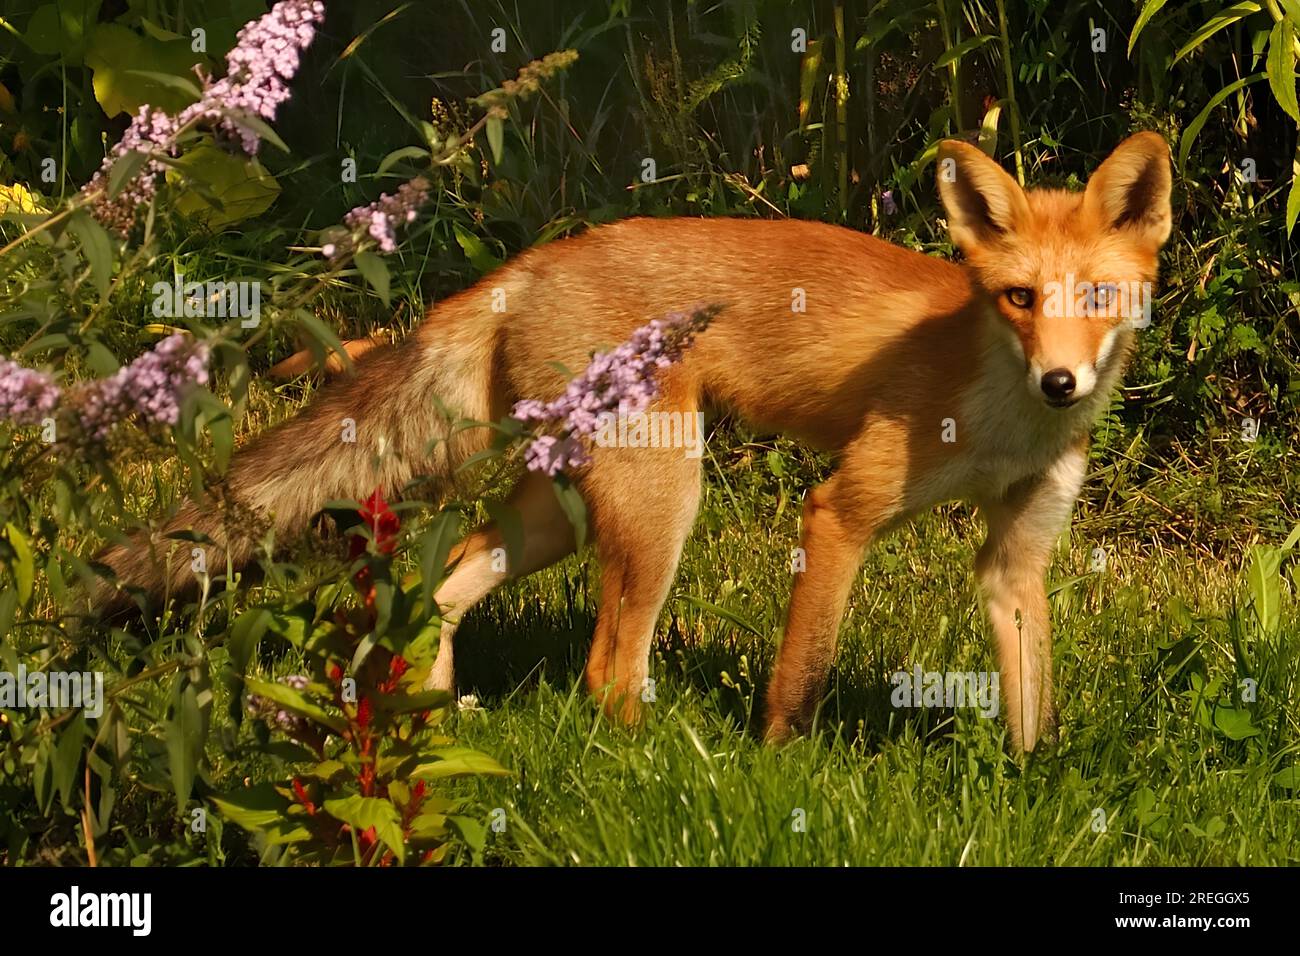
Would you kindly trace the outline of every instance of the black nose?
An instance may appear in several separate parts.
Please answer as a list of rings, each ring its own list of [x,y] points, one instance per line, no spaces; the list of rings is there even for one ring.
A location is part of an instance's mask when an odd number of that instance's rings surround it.
[[[1068,369],[1058,368],[1047,372],[1041,378],[1041,389],[1048,399],[1055,402],[1062,402],[1069,398],[1076,388],[1076,381],[1074,376]]]

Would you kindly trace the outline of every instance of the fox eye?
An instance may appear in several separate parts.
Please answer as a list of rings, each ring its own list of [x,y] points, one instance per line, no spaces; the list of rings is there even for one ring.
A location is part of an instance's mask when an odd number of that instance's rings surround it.
[[[1007,290],[1005,294],[1009,302],[1015,307],[1025,309],[1031,307],[1034,299],[1032,289],[1025,287],[1014,287]]]
[[[1095,287],[1093,293],[1093,304],[1095,309],[1100,310],[1107,310],[1116,301],[1118,290],[1116,286],[1112,284],[1102,284]]]

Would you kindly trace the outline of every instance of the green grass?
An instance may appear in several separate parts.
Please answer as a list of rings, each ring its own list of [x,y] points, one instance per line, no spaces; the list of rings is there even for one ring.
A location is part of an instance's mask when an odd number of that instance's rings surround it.
[[[862,570],[842,632],[839,656],[816,733],[779,751],[760,744],[761,688],[769,676],[791,578],[786,563],[797,538],[797,481],[775,479],[751,446],[712,469],[702,512],[656,638],[651,671],[656,691],[642,727],[611,726],[583,692],[580,676],[596,605],[597,575],[585,560],[576,558],[494,595],[470,616],[457,638],[459,692],[478,695],[483,711],[458,715],[454,729],[464,743],[491,753],[516,773],[510,780],[484,779],[464,786],[487,820],[495,807],[505,810],[506,829],[491,835],[484,860],[496,864],[667,865],[1223,865],[1300,863],[1300,795],[1274,781],[1280,769],[1296,763],[1297,620],[1290,608],[1277,634],[1255,634],[1238,585],[1240,554],[1216,560],[1166,534],[1160,548],[1124,536],[1125,523],[1093,512],[1093,500],[1056,556],[1050,579],[1059,583],[1083,575],[1098,540],[1111,552],[1106,571],[1069,583],[1052,597],[1061,738],[1023,762],[1012,758],[1001,721],[980,718],[976,711],[896,710],[889,704],[889,673],[920,663],[925,670],[995,670],[969,571],[981,524],[966,508],[946,507],[875,549]],[[1198,721],[1197,686],[1220,680],[1219,704],[1230,703],[1238,667],[1233,634],[1259,682],[1252,739],[1232,740],[1209,719]],[[694,605],[688,597],[723,605],[765,638]],[[1146,496],[1177,495],[1172,472]]]

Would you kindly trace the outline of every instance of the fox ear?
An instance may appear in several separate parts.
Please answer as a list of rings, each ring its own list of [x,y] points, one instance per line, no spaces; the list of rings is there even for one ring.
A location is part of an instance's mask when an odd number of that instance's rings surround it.
[[[1030,212],[1024,191],[1002,168],[979,149],[960,141],[944,140],[939,145],[937,175],[940,196],[947,213],[949,232],[956,246],[968,255],[980,246],[996,240],[1004,234],[1012,232],[1027,219]]]
[[[1170,235],[1172,218],[1170,201],[1171,173],[1169,148],[1161,136],[1153,131],[1133,135],[1120,144],[1094,173],[1087,185],[1084,197],[1084,207],[1105,229],[1130,230],[1143,242],[1158,249]]]

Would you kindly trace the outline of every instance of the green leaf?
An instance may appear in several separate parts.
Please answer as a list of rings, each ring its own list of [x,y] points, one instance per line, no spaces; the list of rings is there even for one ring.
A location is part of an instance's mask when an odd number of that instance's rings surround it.
[[[507,503],[490,501],[484,503],[488,513],[502,537],[506,552],[507,562],[507,572],[523,566],[524,548],[524,531],[522,518],[518,509]]]
[[[1242,2],[1222,10],[1200,27],[1191,38],[1175,55],[1173,62],[1175,64],[1202,45],[1214,34],[1247,16],[1260,11],[1262,6],[1254,2]]]
[[[150,75],[142,75],[136,68],[142,64],[150,64],[153,73],[164,73],[179,77],[193,77],[193,67],[203,61],[203,56],[192,51],[190,37],[164,41],[136,33],[119,23],[99,23],[91,33],[84,59],[93,72],[93,87],[96,98],[109,117],[124,113],[134,115],[142,105],[148,104],[174,114],[195,101],[196,97],[172,84],[160,83]]]
[[[553,480],[552,485],[561,507],[573,528],[575,537],[575,550],[580,552],[584,546],[587,533],[587,513],[585,503],[577,488],[567,476],[560,475]]]
[[[1287,234],[1289,238],[1300,215],[1300,144],[1298,144],[1297,151],[1292,163],[1292,178],[1287,200],[1285,216]]]
[[[60,735],[52,757],[53,784],[64,807],[71,808],[85,741],[86,724],[83,713],[78,713]]]
[[[503,157],[504,145],[504,121],[499,115],[493,114],[486,119],[485,130],[494,164],[500,165]]]
[[[280,184],[256,159],[240,157],[214,146],[203,145],[187,152],[168,168],[165,179],[172,184],[184,183],[191,188],[180,190],[174,202],[175,208],[185,216],[214,230],[258,216],[271,206],[281,192]]]
[[[422,811],[411,823],[409,828],[410,838],[413,843],[417,841],[424,842],[434,841],[443,842],[447,836],[447,817],[445,812],[436,811]],[[426,796],[426,805],[431,802]]]
[[[1266,67],[1270,86],[1278,103],[1291,118],[1300,124],[1300,105],[1297,100],[1295,67],[1296,61],[1294,25],[1288,17],[1276,23],[1270,35]]]
[[[997,39],[996,35],[989,34],[974,36],[969,38],[948,49],[945,53],[936,59],[933,66],[936,71],[945,67],[950,63],[958,61],[969,52],[987,43]]]
[[[306,717],[340,734],[347,730],[347,724],[342,718],[329,713],[320,706],[310,700],[301,692],[284,684],[264,681],[253,678],[245,678],[245,685],[250,692]]]
[[[356,645],[356,651],[352,656],[351,670],[359,670],[374,648],[376,644],[380,643],[380,632],[377,628],[363,637]],[[377,582],[374,586],[374,596],[378,597],[380,593],[380,586]]]
[[[306,602],[290,609],[277,610],[272,614],[270,630],[296,648],[302,648],[312,629],[312,622],[314,615],[314,606]]]
[[[810,39],[800,65],[800,95],[798,111],[801,130],[805,128],[812,113],[814,94],[822,63],[821,41]],[[870,34],[865,30],[860,42],[866,40]]]
[[[78,209],[68,221],[68,226],[79,242],[90,266],[91,277],[95,279],[95,288],[103,298],[108,296],[108,285],[113,276],[113,245],[103,227],[83,209]]]
[[[477,819],[462,815],[449,815],[446,819],[447,823],[454,831],[462,839],[475,855],[481,854],[485,846],[487,829],[483,822]]]
[[[358,269],[386,306],[390,306],[390,274],[386,263],[376,254],[367,250],[359,250],[354,257],[354,261]]]
[[[1287,553],[1294,549],[1300,542],[1300,524],[1298,524],[1289,534],[1282,544],[1279,549],[1283,554]]]
[[[1286,789],[1293,790],[1300,790],[1300,765],[1294,765],[1282,769],[1273,776],[1272,781],[1275,784]]]
[[[87,353],[86,360],[91,369],[97,376],[106,377],[113,375],[120,369],[120,364],[111,351],[99,341],[92,340],[87,343]]]
[[[1249,84],[1265,77],[1266,73],[1260,72],[1230,83],[1213,95],[1202,110],[1187,127],[1180,138],[1178,154],[1178,165],[1180,169],[1184,168],[1193,143],[1214,109],[1233,93]]]
[[[212,799],[221,814],[246,830],[257,831],[276,825],[286,817],[291,802],[267,782],[249,788],[239,789]]]
[[[143,78],[164,86],[171,87],[193,100],[198,100],[202,94],[201,88],[188,76],[152,71],[136,70],[132,69],[123,71],[124,76]]]
[[[1271,634],[1277,627],[1280,620],[1281,586],[1280,568],[1282,553],[1276,548],[1257,545],[1250,550],[1251,561],[1247,573],[1247,584],[1256,621],[1262,634]]]
[[[308,335],[309,340],[317,365],[323,367],[326,359],[325,348],[335,352],[339,357],[344,369],[349,372],[353,369],[352,359],[333,330],[326,325],[312,313],[303,307],[294,311],[294,317]],[[352,509],[355,513],[355,504]]]
[[[690,595],[683,595],[681,599],[686,603],[722,618],[761,638],[766,638],[756,627],[739,615],[725,608]]]
[[[33,12],[23,36],[24,41],[36,52],[43,55],[58,54],[64,63],[76,63],[84,57],[89,34],[95,26],[102,0],[58,0],[41,6]]]
[[[270,143],[282,152],[289,153],[289,148],[275,130],[257,115],[241,110],[222,110],[223,114],[229,116],[234,122],[251,130],[260,138]]]
[[[982,119],[978,142],[979,148],[991,158],[996,158],[998,133],[998,126],[1002,109],[1001,101],[989,108]]]
[[[1250,711],[1244,709],[1230,708],[1216,706],[1214,714],[1214,723],[1217,729],[1230,739],[1235,740],[1241,740],[1258,735],[1261,731],[1252,724]]]
[[[200,682],[193,681],[188,673],[177,675],[168,716],[164,721],[163,727],[168,757],[168,764],[179,811],[183,811],[186,803],[189,799],[207,739],[208,721],[212,700],[211,688]]]
[[[13,523],[6,523],[7,540],[15,555],[11,570],[14,576],[19,603],[25,606],[31,596],[34,584],[35,564],[31,548],[26,537]]]
[[[382,176],[393,166],[402,160],[419,158],[428,160],[429,150],[414,146],[406,146],[393,151],[386,155],[379,165],[376,176]]]
[[[136,150],[131,150],[114,162],[110,170],[108,180],[108,199],[116,198],[127,184],[134,179],[149,159],[148,153]]]
[[[374,827],[377,835],[395,854],[400,862],[404,861],[405,845],[398,809],[387,800],[360,796],[324,800],[323,809],[337,819],[348,824],[358,832]]]
[[[511,772],[495,761],[492,757],[469,748],[459,747],[434,748],[431,754],[439,759],[420,762],[407,776],[414,779],[432,780],[463,776],[510,776]]]
[[[1165,6],[1168,0],[1148,0],[1140,12],[1129,39],[1127,54],[1130,58],[1135,45],[1140,34],[1153,17]]]
[[[258,644],[273,619],[271,613],[267,608],[255,607],[246,610],[236,619],[225,642],[231,668],[236,675],[243,676]]]
[[[422,602],[423,614],[426,620],[440,612],[434,601],[435,590],[444,570],[450,550],[459,537],[460,516],[458,512],[449,510],[441,513],[430,528],[419,538]]]
[[[502,261],[491,253],[485,243],[458,223],[453,223],[454,234],[457,242],[476,271],[481,275],[488,273],[500,266]]]

